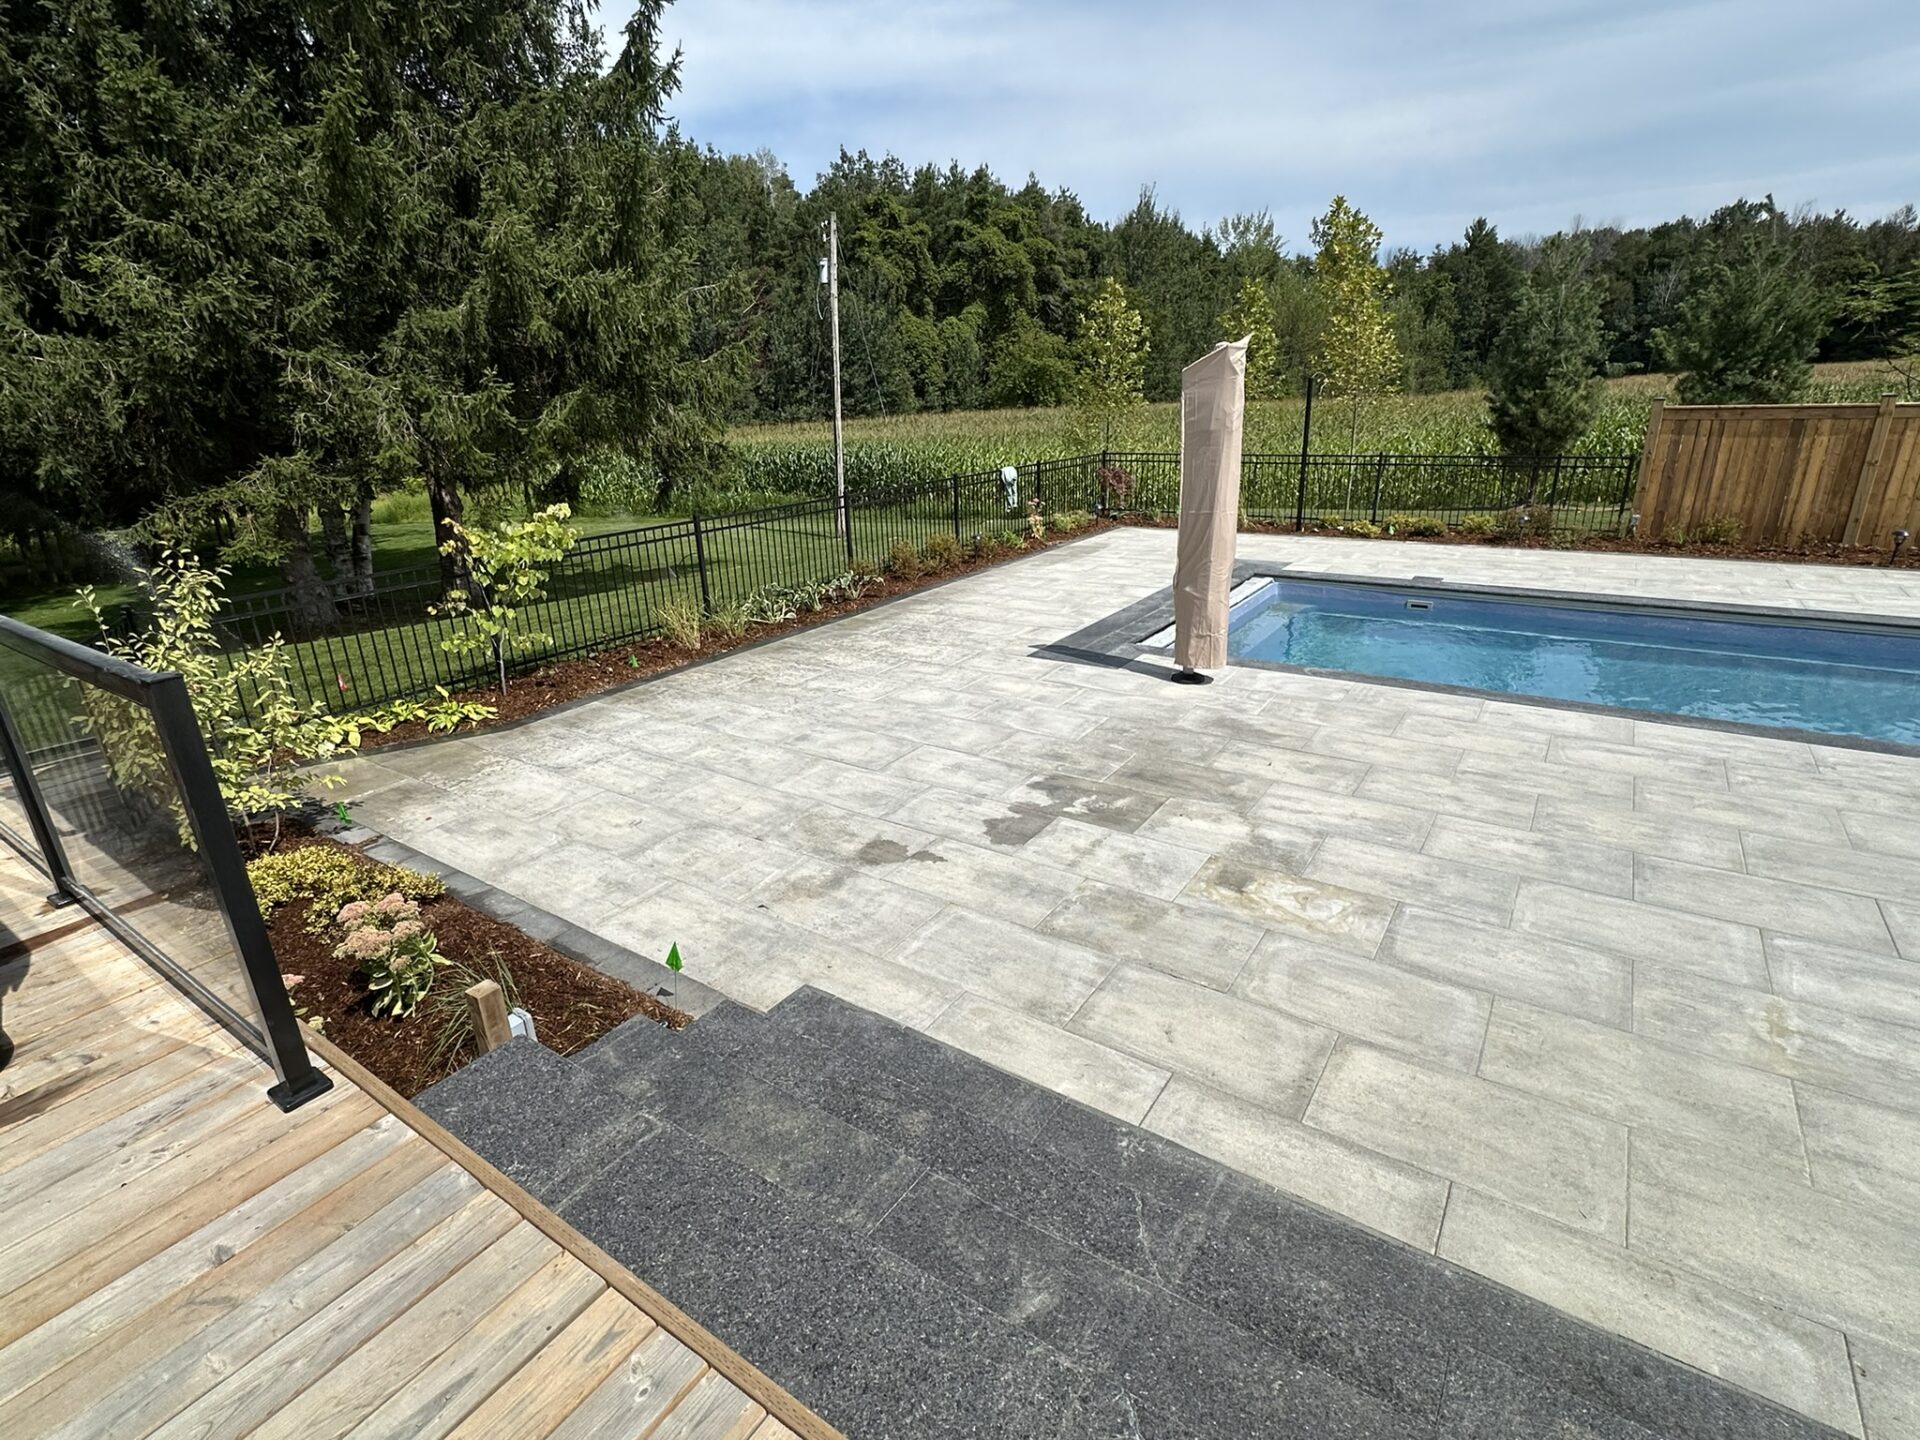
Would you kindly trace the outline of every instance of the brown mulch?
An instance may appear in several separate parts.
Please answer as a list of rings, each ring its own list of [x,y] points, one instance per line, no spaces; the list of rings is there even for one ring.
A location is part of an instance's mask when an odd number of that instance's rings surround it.
[[[1808,541],[1798,545],[1766,545],[1695,543],[1673,544],[1597,534],[1576,538],[1537,536],[1511,538],[1451,531],[1436,535],[1384,534],[1367,538],[1310,523],[1307,531],[1296,531],[1291,522],[1249,519],[1239,526],[1241,533],[1265,534],[1426,544],[1545,550],[1567,550],[1650,555],[1909,569],[1920,569],[1920,545],[1908,544],[1897,562],[1890,560],[1890,545],[1877,548]],[[1140,515],[1115,522],[1147,528],[1177,528],[1177,515]]]
[[[489,720],[460,725],[459,734],[499,725],[747,645],[815,626],[891,598],[1106,530],[1124,522],[1098,519],[1092,525],[1067,534],[1051,534],[1017,549],[964,559],[937,572],[909,579],[887,576],[875,581],[859,599],[834,602],[785,622],[756,626],[738,637],[707,636],[696,649],[682,648],[663,638],[623,645],[581,658],[552,663],[513,679],[505,695],[492,686],[459,692],[456,698],[481,702],[494,707],[496,714]],[[362,751],[431,737],[423,722],[409,722],[380,734],[363,734]]]
[[[565,956],[510,925],[478,912],[450,895],[421,903],[422,917],[437,936],[442,954],[490,973],[497,958],[516,982],[520,1003],[533,1015],[540,1042],[563,1055],[578,1051],[628,1019],[643,1015],[677,1030],[692,1018],[656,997]],[[289,991],[305,1020],[322,1019],[322,1033],[408,1098],[475,1058],[470,1046],[440,1065],[431,1058],[437,1036],[429,1005],[456,982],[446,973],[420,1009],[402,1020],[371,1014],[371,996],[352,963],[332,954],[341,937],[331,923],[317,934],[307,932],[307,902],[299,900],[277,908],[267,927],[284,975],[302,977]],[[278,849],[323,845],[357,854],[354,848],[319,836],[293,834],[282,837]]]
[[[739,637],[706,636],[696,649],[684,649],[662,638],[615,647],[584,657],[550,664],[514,679],[504,696],[492,686],[463,691],[456,697],[490,704],[497,713],[489,720],[461,725],[460,734],[501,725],[753,643],[811,627],[932,584],[997,565],[1079,538],[1118,527],[1177,528],[1177,515],[1135,514],[1098,519],[1087,529],[1028,542],[1024,547],[963,560],[938,572],[910,579],[883,576],[858,600],[843,600],[780,624],[757,626]],[[1674,545],[1593,534],[1573,541],[1542,536],[1507,538],[1449,532],[1433,536],[1381,535],[1378,541],[1529,549],[1551,549],[1889,568],[1888,550],[1817,543],[1796,546]],[[411,722],[380,734],[363,734],[362,751],[434,737],[421,722]],[[1362,538],[1316,527],[1297,533],[1290,522],[1249,519],[1241,525],[1242,533]],[[1920,568],[1920,545],[1909,545],[1897,563],[1900,570]]]

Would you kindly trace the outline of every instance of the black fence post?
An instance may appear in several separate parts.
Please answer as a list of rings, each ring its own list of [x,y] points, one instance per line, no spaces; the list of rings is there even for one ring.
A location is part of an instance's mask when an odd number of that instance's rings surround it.
[[[851,499],[844,491],[839,497],[837,506],[847,565],[851,572],[855,564],[855,548],[851,522]]]
[[[1311,415],[1315,386],[1315,377],[1309,372],[1307,379],[1295,520],[1296,532],[1304,532],[1311,424]]]
[[[1550,483],[1547,504],[1551,511],[1557,504],[1557,498],[1564,457],[1556,455],[1552,477]]]
[[[54,890],[45,898],[57,908],[73,903],[77,897],[72,893],[72,875],[63,845],[53,824],[42,793],[4,699],[0,696],[0,760],[13,775],[18,798],[27,815],[49,877],[54,883]]]
[[[703,530],[699,511],[691,512],[692,529],[696,553],[696,562],[700,592],[701,614],[706,615],[712,614],[710,587],[704,550]]]
[[[279,1083],[269,1088],[268,1095],[282,1110],[291,1110],[328,1091],[333,1083],[311,1062],[258,906],[183,678],[168,673],[152,683],[147,692],[150,712],[198,851],[207,870],[243,968],[243,972]]]
[[[1381,452],[1377,457],[1375,480],[1373,489],[1370,516],[1373,523],[1377,524],[1379,519],[1380,502],[1387,459],[1385,452]]]
[[[962,537],[960,486],[959,476],[956,474],[951,480],[951,510],[954,536],[958,542]]]

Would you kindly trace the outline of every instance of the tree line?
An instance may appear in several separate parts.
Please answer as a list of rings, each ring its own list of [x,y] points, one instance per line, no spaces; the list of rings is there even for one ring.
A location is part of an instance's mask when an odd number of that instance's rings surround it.
[[[984,168],[909,166],[897,158],[844,153],[803,193],[770,151],[747,156],[704,152],[699,187],[702,269],[745,281],[744,306],[727,332],[748,347],[751,377],[735,408],[742,419],[816,417],[831,400],[817,266],[827,212],[840,214],[845,395],[855,414],[1062,403],[1074,397],[1073,349],[1086,300],[1104,279],[1120,282],[1143,321],[1148,344],[1143,391],[1150,401],[1174,398],[1181,366],[1226,334],[1225,320],[1249,324],[1291,394],[1322,364],[1328,328],[1347,324],[1355,264],[1373,270],[1393,345],[1391,388],[1422,392],[1485,385],[1495,371],[1498,335],[1519,309],[1530,277],[1564,241],[1580,246],[1599,312],[1598,371],[1613,375],[1692,366],[1692,355],[1661,348],[1687,323],[1687,305],[1735,266],[1788,271],[1790,298],[1815,316],[1793,328],[1809,360],[1888,359],[1908,351],[1920,310],[1920,219],[1911,205],[1865,223],[1845,214],[1782,214],[1770,199],[1734,201],[1703,219],[1684,217],[1647,227],[1582,226],[1552,237],[1506,237],[1484,217],[1470,222],[1459,240],[1424,253],[1383,247],[1376,228],[1350,256],[1336,246],[1331,272],[1317,223],[1305,246],[1290,246],[1265,210],[1195,227],[1146,189],[1127,214],[1110,223],[1091,217],[1074,194],[1030,179],[1016,190]]]
[[[219,532],[230,556],[271,560],[314,612],[370,578],[369,505],[386,488],[423,487],[441,535],[452,535],[473,493],[510,484],[538,502],[571,501],[609,455],[654,476],[661,495],[716,466],[730,422],[824,414],[830,386],[818,262],[827,212],[841,220],[845,396],[854,414],[1074,402],[1101,428],[1140,400],[1173,397],[1182,365],[1221,338],[1251,335],[1254,394],[1293,393],[1309,370],[1356,403],[1385,390],[1491,385],[1490,421],[1508,449],[1543,454],[1591,404],[1592,377],[1665,365],[1685,370],[1692,395],[1779,399],[1795,391],[1810,359],[1911,356],[1920,327],[1920,225],[1911,206],[1883,219],[1781,214],[1766,200],[1642,229],[1589,228],[1541,239],[1503,237],[1484,219],[1428,255],[1390,250],[1360,208],[1336,196],[1296,248],[1263,211],[1194,227],[1149,191],[1117,221],[1094,219],[1072,192],[968,170],[844,154],[804,192],[770,154],[722,155],[681,134],[667,116],[678,68],[659,40],[663,0],[643,0],[614,45],[566,0],[408,0],[372,7],[290,0],[187,9],[70,0],[0,9],[0,466],[7,478],[0,533],[136,524],[154,541]],[[449,586],[461,579],[458,546],[443,559]]]

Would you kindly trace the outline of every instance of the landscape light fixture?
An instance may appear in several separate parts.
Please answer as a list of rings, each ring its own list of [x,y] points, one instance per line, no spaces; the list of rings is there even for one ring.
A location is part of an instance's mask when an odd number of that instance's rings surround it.
[[[1897,528],[1892,533],[1892,549],[1891,560],[1897,562],[1901,552],[1910,539],[1910,532],[1904,528]]]

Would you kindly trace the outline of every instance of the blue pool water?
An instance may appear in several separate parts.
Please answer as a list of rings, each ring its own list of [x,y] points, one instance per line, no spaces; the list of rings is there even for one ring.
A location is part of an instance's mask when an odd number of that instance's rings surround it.
[[[1229,632],[1229,653],[1238,658],[1642,710],[1920,745],[1920,630],[1903,634],[1875,628],[1786,623],[1592,604],[1550,602],[1379,585],[1277,579],[1235,605]]]

